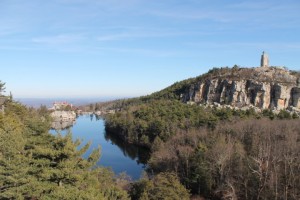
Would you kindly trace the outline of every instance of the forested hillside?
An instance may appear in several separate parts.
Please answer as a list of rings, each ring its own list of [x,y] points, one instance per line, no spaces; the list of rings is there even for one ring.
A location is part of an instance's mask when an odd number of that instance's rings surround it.
[[[217,124],[226,122],[247,119],[266,118],[273,119],[295,119],[299,118],[297,114],[291,114],[288,112],[283,110],[276,114],[267,109],[260,113],[258,113],[252,108],[245,110],[222,108],[207,107],[195,105],[188,105],[176,100],[160,100],[149,100],[143,103],[143,99],[134,104],[130,103],[125,105],[120,111],[112,115],[106,116],[106,130],[117,135],[127,142],[145,146],[150,148],[158,142],[162,141],[165,142],[178,132],[191,130],[196,128],[205,127],[209,129],[214,129]]]
[[[194,194],[198,194],[213,199],[299,199],[300,191],[300,175],[299,177],[300,155],[299,141],[300,131],[300,124],[299,120],[282,120],[256,119],[249,119],[233,122],[228,122],[220,124],[213,130],[203,128],[186,131],[177,132],[174,136],[165,143],[160,144],[153,153],[149,163],[149,168],[156,173],[168,171],[173,171],[179,176],[182,183]]]
[[[148,96],[115,102],[111,108],[116,109],[116,113],[106,116],[106,130],[118,136],[130,144],[132,143],[148,147],[151,151],[151,157],[148,164],[148,174],[157,175],[167,172],[171,172],[178,176],[180,181],[194,196],[193,198],[224,199],[300,199],[300,170],[300,122],[298,114],[284,110],[273,111],[269,109],[264,109],[259,112],[253,107],[242,109],[212,105],[187,104],[182,102],[181,94],[187,91],[193,83],[208,77],[229,76],[234,69],[215,69],[202,76],[176,83],[163,90]],[[143,186],[143,182],[139,181],[134,185],[139,188]],[[246,72],[243,76],[249,76]]]
[[[129,143],[133,143],[149,147],[152,152],[148,170],[150,174],[154,175],[166,172],[172,172],[178,176],[182,184],[194,194],[214,199],[224,199],[228,198],[237,199],[299,199],[300,191],[300,179],[299,175],[300,157],[300,121],[297,115],[292,116],[289,112],[283,111],[276,115],[272,111],[266,110],[261,113],[256,113],[253,108],[245,111],[239,110],[206,108],[195,105],[187,105],[178,101],[162,100],[154,100],[141,104],[128,106],[115,114],[107,116],[106,123],[106,129]]]

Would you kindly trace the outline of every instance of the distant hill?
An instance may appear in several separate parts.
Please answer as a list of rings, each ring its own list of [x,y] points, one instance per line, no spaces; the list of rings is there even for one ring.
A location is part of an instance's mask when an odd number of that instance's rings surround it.
[[[52,107],[54,102],[59,101],[65,101],[70,103],[76,106],[88,104],[99,101],[108,101],[112,99],[116,99],[118,97],[104,97],[100,98],[16,98],[16,100],[29,107],[39,108],[38,107],[42,106],[40,105],[44,105],[48,107]]]
[[[241,108],[242,107],[254,106],[260,109],[272,109],[279,110],[289,108],[300,109],[300,73],[282,68],[276,67],[241,68],[237,67],[231,68],[214,68],[204,75],[177,83],[172,86],[152,95],[154,97],[176,98],[184,102],[203,104],[211,104],[215,103],[223,105],[228,105]]]
[[[100,107],[106,109],[114,109],[121,108],[128,105],[134,105],[139,104],[153,100],[178,100],[185,103],[193,104],[231,106],[241,108],[248,108],[252,106],[262,110],[265,109],[279,110],[287,108],[297,112],[300,112],[300,72],[294,71],[290,71],[284,68],[276,67],[239,68],[235,66],[232,68],[213,68],[203,75],[177,82],[170,86],[162,90],[146,96],[124,100],[111,101],[101,105]]]

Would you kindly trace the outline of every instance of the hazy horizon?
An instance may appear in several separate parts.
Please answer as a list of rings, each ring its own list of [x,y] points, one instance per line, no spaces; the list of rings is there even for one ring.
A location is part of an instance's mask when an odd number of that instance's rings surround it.
[[[53,97],[49,98],[45,97],[41,97],[37,98],[33,97],[26,97],[24,98],[15,98],[16,101],[18,101],[27,106],[36,108],[41,106],[42,105],[49,107],[51,107],[55,101],[61,101],[61,102],[65,101],[72,104],[76,106],[82,105],[86,105],[91,103],[104,102],[113,100],[130,98],[132,97],[73,97],[75,98],[69,97],[65,97],[67,98],[61,97]]]

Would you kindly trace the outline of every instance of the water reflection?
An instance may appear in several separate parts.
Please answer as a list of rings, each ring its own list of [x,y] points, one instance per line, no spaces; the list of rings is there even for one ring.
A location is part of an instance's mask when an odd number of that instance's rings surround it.
[[[88,156],[92,151],[93,149],[98,148],[99,144],[101,147],[101,157],[97,165],[102,166],[111,167],[116,174],[126,171],[125,172],[129,175],[135,180],[139,178],[142,172],[145,168],[147,162],[149,158],[149,152],[147,149],[143,148],[130,144],[124,142],[117,137],[113,134],[105,132],[105,126],[104,119],[96,115],[87,114],[77,117],[76,122],[54,122],[52,125],[53,128],[50,132],[54,134],[60,133],[64,135],[71,131],[73,136],[73,140],[80,139],[82,142],[81,146],[85,145],[86,143],[91,142],[91,145],[87,152],[84,155],[84,157]]]
[[[137,164],[141,164],[146,165],[148,161],[150,158],[150,153],[149,149],[132,144],[127,143],[120,139],[119,137],[112,133],[105,131],[104,133],[104,137],[107,142],[111,142],[113,145],[117,145],[122,152],[125,157],[128,157],[132,159],[137,161]],[[104,120],[103,119],[102,117],[97,115],[91,114],[90,116],[91,122],[95,118],[96,121],[100,120]]]
[[[70,128],[74,125],[75,125],[76,121],[71,120],[69,121],[55,121],[51,123],[51,128],[55,130],[64,130]]]
[[[92,114],[90,114],[90,120],[93,121],[94,117],[96,121],[103,120],[103,117],[98,115]]]
[[[130,157],[132,160],[136,160],[137,162],[137,164],[141,164],[146,165],[150,157],[150,152],[148,149],[134,145],[135,144],[129,144],[125,142],[118,137],[116,136],[112,133],[106,131],[104,135],[106,141],[111,141],[113,145],[114,144],[117,145],[126,157]]]

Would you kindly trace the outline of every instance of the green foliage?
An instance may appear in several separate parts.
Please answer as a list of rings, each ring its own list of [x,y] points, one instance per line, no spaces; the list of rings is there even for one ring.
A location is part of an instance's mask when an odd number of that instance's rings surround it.
[[[281,119],[291,119],[292,117],[290,113],[288,111],[284,110],[280,110],[280,111],[277,115],[278,118]]]
[[[199,142],[199,143],[190,159],[191,163],[190,168],[191,168],[191,172],[189,177],[187,177],[186,181],[189,186],[194,193],[205,195],[209,195],[211,193],[212,189],[213,179],[209,163],[206,159],[205,155],[208,150],[208,148],[205,143]]]
[[[176,175],[172,173],[160,173],[154,177],[150,180],[143,179],[138,182],[134,183],[132,187],[131,194],[132,199],[145,200],[155,200],[159,199],[164,200],[188,200],[190,195],[189,194],[189,193],[185,188],[179,181]]]
[[[106,120],[106,129],[117,134],[128,142],[142,145],[150,147],[158,136],[161,141],[166,141],[179,130],[186,130],[192,127],[208,126],[213,127],[218,119],[211,113],[207,111],[203,108],[196,105],[192,106],[184,104],[178,101],[162,100],[153,100],[141,105],[127,107],[129,108],[113,115],[108,116]]]
[[[156,92],[148,96],[140,98],[144,101],[146,101],[152,99],[163,99],[176,100],[180,100],[180,95],[184,93],[188,90],[190,86],[195,80],[195,78],[191,78],[186,80],[174,83],[174,84],[158,92]]]
[[[268,109],[264,109],[262,112],[262,115],[265,117],[269,117],[272,121],[275,117],[275,115],[272,110]]]
[[[1,96],[2,92],[5,92],[5,88],[6,90],[5,85],[7,83],[5,83],[1,81],[0,82],[0,94]]]
[[[187,131],[194,128],[207,127],[212,129],[217,125],[219,121],[230,121],[242,118],[259,118],[262,116],[254,111],[253,107],[245,111],[241,110],[236,110],[228,108],[206,108],[196,105],[188,105],[176,100],[162,100],[150,100],[147,102],[139,104],[127,105],[120,111],[115,114],[106,117],[106,130],[115,134],[127,142],[141,145],[152,148],[157,138],[164,142],[165,142],[174,135],[182,130]]]
[[[296,115],[295,111],[292,115],[293,120],[294,119],[298,119],[299,117],[297,113]]]
[[[220,120],[229,120],[233,115],[233,110],[229,108],[224,108],[220,109],[214,109],[213,112]]]
[[[73,142],[71,132],[65,136],[54,136],[48,133],[49,128],[50,118],[44,106],[37,110],[27,108],[16,102],[9,102],[6,106],[6,110],[5,114],[0,115],[0,199],[128,199],[127,194],[123,189],[115,184],[114,176],[112,172],[104,168],[96,168],[94,167],[100,156],[100,148],[94,150],[86,160],[81,157],[89,149],[89,144],[78,150],[79,141]]]

